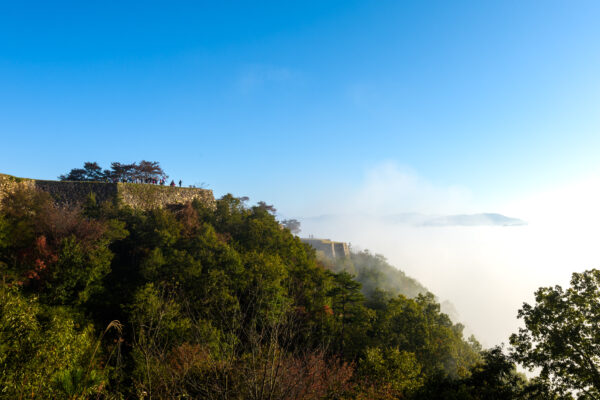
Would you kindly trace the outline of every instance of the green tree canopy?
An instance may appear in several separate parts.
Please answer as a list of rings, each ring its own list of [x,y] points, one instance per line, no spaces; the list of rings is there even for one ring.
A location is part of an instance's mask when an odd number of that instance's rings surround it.
[[[226,194],[211,208],[198,201],[188,204],[148,210],[133,209],[114,202],[98,203],[92,194],[81,208],[57,207],[46,193],[24,188],[4,197],[0,206],[0,383],[11,389],[0,388],[0,399],[27,398],[83,399],[88,398],[172,398],[301,400],[334,399],[408,399],[427,385],[435,389],[435,382],[464,380],[480,360],[477,343],[463,338],[461,325],[455,324],[441,311],[433,295],[425,294],[410,298],[397,294],[403,285],[382,285],[388,275],[402,279],[383,258],[361,253],[357,276],[319,260],[314,250],[277,221],[274,208],[264,203],[248,207],[243,199]],[[375,273],[379,268],[389,269],[384,276]],[[371,286],[366,292],[358,277]],[[119,326],[118,333],[103,327]]]
[[[111,170],[104,170],[99,166],[97,162],[85,162],[83,168],[74,168],[69,173],[61,175],[58,178],[63,181],[122,181],[141,180],[143,181],[153,179],[159,180],[168,178],[158,161],[149,161],[143,160],[138,163],[125,164],[118,162],[111,162]]]
[[[543,287],[535,291],[535,305],[525,303],[518,313],[518,317],[523,319],[525,326],[511,336],[510,341],[514,348],[513,357],[528,368],[540,368],[540,377],[549,381],[553,388],[563,392],[573,391],[579,399],[600,399],[600,270],[594,269],[572,275],[571,286],[565,290],[561,286]]]

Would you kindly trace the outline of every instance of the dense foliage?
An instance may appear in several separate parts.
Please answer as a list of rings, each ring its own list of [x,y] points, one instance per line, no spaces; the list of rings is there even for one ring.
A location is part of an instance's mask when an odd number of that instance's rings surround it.
[[[138,163],[131,163],[129,164],[117,162],[111,162],[111,169],[104,169],[95,162],[85,162],[83,168],[74,168],[68,173],[57,177],[63,181],[91,181],[114,182],[130,182],[153,183],[165,182],[167,176],[158,162],[142,160]]]
[[[228,194],[218,201],[214,210],[197,202],[167,209],[135,210],[116,203],[97,204],[92,194],[80,210],[57,208],[45,193],[21,190],[5,197],[0,210],[0,399],[65,399],[103,398],[108,399],[290,399],[523,398],[525,380],[514,372],[514,364],[500,351],[483,353],[475,339],[464,340],[461,326],[451,323],[430,293],[406,293],[407,288],[385,285],[377,275],[376,264],[386,269],[384,260],[363,252],[352,257],[358,281],[346,270],[330,268],[318,261],[315,252],[277,222],[268,206],[246,207],[243,201]],[[365,292],[360,282],[370,282]]]
[[[362,292],[368,297],[372,297],[377,291],[383,291],[393,296],[402,295],[410,298],[414,298],[421,294],[427,294],[428,290],[416,280],[408,276],[402,271],[389,264],[383,255],[377,254],[372,254],[367,250],[357,252],[351,252],[350,257],[338,258],[331,260],[322,254],[318,254],[319,261],[330,269],[335,272],[347,272],[354,276],[355,280],[362,284]]]
[[[600,270],[594,269],[580,273],[574,273],[571,280],[571,287],[564,289],[560,286],[540,288],[535,294],[535,305],[524,304],[518,316],[524,320],[525,326],[518,333],[511,336],[511,343],[515,348],[515,358],[527,367],[540,369],[540,377],[546,380],[557,392],[566,393],[574,391],[579,399],[600,399]]]

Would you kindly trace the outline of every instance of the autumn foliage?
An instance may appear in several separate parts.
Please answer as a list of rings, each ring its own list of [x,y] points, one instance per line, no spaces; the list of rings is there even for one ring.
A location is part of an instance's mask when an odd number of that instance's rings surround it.
[[[371,288],[367,291],[347,272],[334,273],[313,251],[276,220],[273,207],[262,203],[252,206],[229,194],[217,201],[216,210],[197,202],[163,209],[137,210],[111,203],[98,204],[93,194],[78,208],[58,208],[46,193],[21,189],[4,198],[0,208],[0,254],[1,294],[10,308],[0,307],[0,380],[2,398],[45,398],[51,392],[51,398],[230,399],[389,399],[414,397],[441,379],[466,379],[481,359],[477,342],[463,339],[462,328],[441,313],[433,295],[422,294],[413,298]],[[42,332],[49,332],[53,339],[47,342]],[[44,359],[35,354],[56,354]]]

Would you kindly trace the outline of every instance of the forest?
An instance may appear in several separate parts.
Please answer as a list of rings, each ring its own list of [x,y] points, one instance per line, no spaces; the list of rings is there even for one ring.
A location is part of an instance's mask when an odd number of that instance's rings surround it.
[[[574,275],[572,289],[540,288],[534,305],[525,304],[519,314],[526,325],[511,338],[511,347],[482,348],[474,337],[464,338],[463,327],[441,312],[435,295],[378,256],[363,250],[344,260],[324,260],[277,220],[271,207],[262,202],[250,207],[245,199],[227,195],[218,199],[214,210],[198,202],[151,210],[132,209],[116,201],[99,204],[92,193],[80,208],[58,208],[47,193],[21,188],[3,198],[0,210],[0,399],[397,399],[599,399],[600,377],[598,370],[598,270]],[[516,370],[516,363],[542,371],[533,379]]]

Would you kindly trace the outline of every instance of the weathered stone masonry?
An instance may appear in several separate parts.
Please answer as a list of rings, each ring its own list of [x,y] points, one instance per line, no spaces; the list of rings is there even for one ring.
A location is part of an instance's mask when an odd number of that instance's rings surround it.
[[[341,242],[337,242],[327,239],[305,238],[300,238],[301,241],[310,245],[318,251],[322,251],[326,256],[330,258],[343,257],[350,257],[350,252],[347,243]]]
[[[82,203],[90,193],[94,193],[98,202],[111,201],[119,196],[123,204],[136,208],[146,209],[159,208],[174,204],[183,204],[196,199],[211,207],[215,207],[215,201],[212,190],[193,188],[174,187],[145,184],[123,183],[83,182],[37,180],[21,178],[0,174],[0,201],[7,194],[19,187],[33,188],[48,192],[58,204],[68,206]]]

